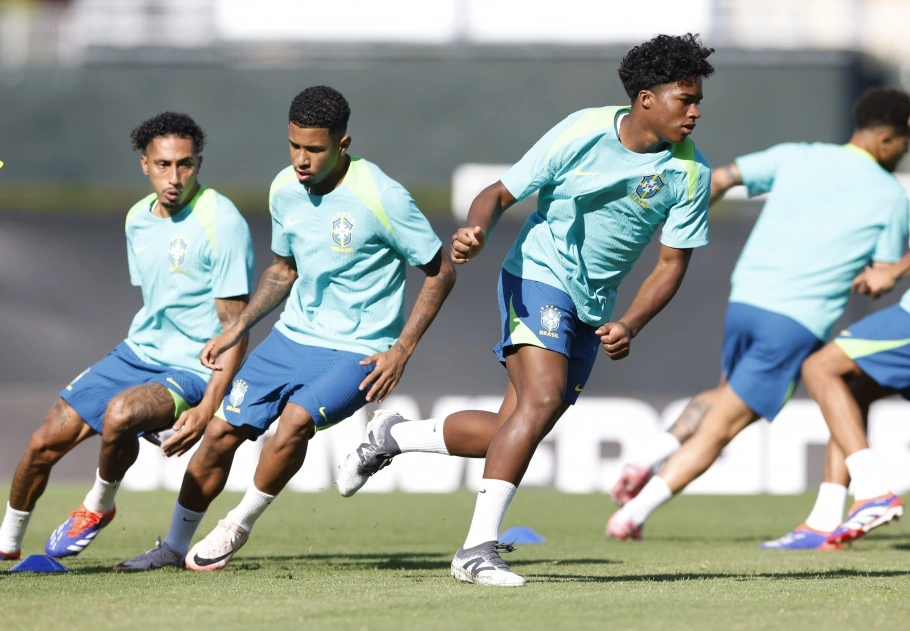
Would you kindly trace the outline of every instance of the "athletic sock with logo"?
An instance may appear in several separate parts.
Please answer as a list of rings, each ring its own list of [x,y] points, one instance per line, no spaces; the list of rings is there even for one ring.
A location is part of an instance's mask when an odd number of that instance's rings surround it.
[[[469,532],[462,548],[467,549],[489,541],[498,541],[500,528],[506,511],[517,490],[516,486],[506,481],[483,478],[477,496],[474,514]]]
[[[113,509],[115,502],[115,497],[120,485],[121,481],[108,482],[102,479],[100,475],[100,471],[96,470],[96,478],[93,486],[86,496],[83,502],[83,506],[88,510],[94,513],[102,515],[109,513]]]
[[[227,515],[227,519],[238,525],[249,533],[252,529],[255,522],[263,513],[276,496],[263,493],[251,485],[238,506],[231,510]]]
[[[171,524],[167,536],[163,542],[182,555],[186,555],[193,537],[205,514],[205,511],[201,512],[192,511],[182,506],[178,501],[173,512]]]
[[[434,453],[446,455],[450,453],[445,444],[443,433],[443,428],[445,421],[445,417],[418,421],[407,421],[398,423],[392,426],[390,430],[391,435],[398,444],[402,452],[415,452]]]

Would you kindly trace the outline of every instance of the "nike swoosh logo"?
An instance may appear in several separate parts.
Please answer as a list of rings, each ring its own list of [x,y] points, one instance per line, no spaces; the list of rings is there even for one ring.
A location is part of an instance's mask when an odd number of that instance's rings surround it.
[[[149,247],[149,246],[145,245],[147,246],[142,246],[133,248],[133,253],[137,254],[143,251]]]
[[[195,523],[199,521],[198,519],[189,519],[185,517],[184,517],[181,519],[185,522]]]
[[[486,489],[482,489],[484,490],[479,490],[479,493],[485,493],[487,492]]]
[[[326,421],[328,421],[328,419],[325,413],[325,407],[320,407],[319,410],[319,412]]]
[[[288,227],[301,223],[305,220],[303,219],[294,219],[286,222],[285,226]]]
[[[231,556],[234,552],[229,552],[218,557],[210,559],[201,559],[198,555],[194,555],[194,561],[197,565],[202,566],[206,566],[211,565],[227,558]]]
[[[575,392],[582,392],[583,389],[581,385],[576,385],[575,388]]]
[[[168,377],[167,379],[166,377],[166,381],[170,383],[180,390],[180,392],[184,393],[185,392],[183,388],[174,380],[172,378]]]
[[[575,169],[573,174],[580,176],[596,176],[600,173],[584,171],[580,169]]]

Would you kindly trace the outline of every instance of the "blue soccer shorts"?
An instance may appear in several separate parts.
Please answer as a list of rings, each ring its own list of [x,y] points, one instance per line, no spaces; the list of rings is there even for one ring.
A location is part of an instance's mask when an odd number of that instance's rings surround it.
[[[900,392],[904,397],[910,399],[910,314],[897,304],[872,314],[851,325],[833,341],[863,372],[880,385],[886,388]]]
[[[600,344],[600,338],[595,333],[595,328],[581,321],[578,317],[575,305],[568,294],[561,290],[540,282],[522,279],[502,269],[498,287],[498,299],[501,318],[501,341],[492,349],[504,366],[507,349],[523,345],[531,345],[557,352],[569,358],[564,401],[570,405],[576,402],[592,371]]]
[[[789,317],[750,305],[732,302],[727,306],[722,354],[722,369],[730,386],[751,410],[769,420],[773,420],[792,395],[798,383],[802,363],[812,353],[824,344],[805,327]]]
[[[175,409],[172,424],[186,410],[197,405],[203,398],[207,384],[202,378],[188,371],[143,362],[125,342],[121,342],[104,358],[84,371],[60,392],[59,396],[67,402],[87,424],[98,433],[102,432],[104,414],[109,401],[116,395],[132,387],[149,383],[158,383],[165,387],[174,399]]]
[[[216,416],[237,427],[247,426],[253,429],[251,440],[258,439],[279,416],[288,403],[294,403],[305,409],[314,420],[317,430],[325,429],[349,417],[367,403],[366,398],[368,390],[359,391],[360,383],[374,370],[374,365],[361,366],[359,362],[368,356],[357,353],[299,344],[274,329],[263,342],[252,352],[239,371]]]

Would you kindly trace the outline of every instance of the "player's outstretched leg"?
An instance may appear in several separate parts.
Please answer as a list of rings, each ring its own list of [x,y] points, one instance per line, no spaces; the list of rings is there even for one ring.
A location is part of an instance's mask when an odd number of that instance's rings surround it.
[[[512,552],[515,548],[510,544],[501,544],[494,540],[482,543],[468,549],[460,548],[454,556],[451,566],[451,576],[460,581],[482,585],[491,586],[513,587],[524,586],[526,582],[524,578],[512,572],[508,565],[501,559],[500,552]]]
[[[95,539],[99,532],[112,521],[116,513],[116,507],[112,508],[109,512],[102,514],[88,510],[84,504],[71,513],[66,521],[55,529],[45,544],[45,553],[51,557],[60,558],[78,555]]]
[[[138,556],[118,564],[112,568],[116,571],[147,571],[169,567],[184,568],[184,554],[176,550],[158,537],[156,543],[155,547]]]
[[[401,453],[401,449],[391,433],[391,427],[406,420],[393,410],[381,409],[374,412],[366,428],[366,438],[353,452],[348,455],[339,467],[336,483],[342,496],[349,497],[356,493],[372,475],[391,463],[392,459]]]

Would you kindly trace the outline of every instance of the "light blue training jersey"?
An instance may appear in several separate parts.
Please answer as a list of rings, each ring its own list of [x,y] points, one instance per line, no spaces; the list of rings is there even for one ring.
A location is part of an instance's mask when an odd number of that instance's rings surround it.
[[[126,342],[143,362],[169,366],[193,372],[207,381],[212,372],[201,365],[199,355],[207,341],[223,331],[216,309],[215,299],[247,295],[251,289],[253,266],[252,240],[247,224],[232,202],[212,189],[200,187],[193,199],[177,214],[165,219],[152,214],[157,195],[151,194],[133,206],[127,215],[125,226],[131,284],[141,287],[144,304],[133,320]]]
[[[894,176],[886,171],[866,152],[852,145],[788,143],[738,158],[736,162],[749,195],[771,192],[734,268],[730,301],[748,304],[791,317],[823,341],[843,311],[849,297],[852,279],[871,261],[894,262],[900,259],[907,241],[909,204],[907,195]]]
[[[617,136],[617,120],[629,111],[629,107],[605,107],[575,112],[544,135],[502,179],[502,183],[518,201],[538,191],[537,211],[529,217],[502,267],[515,276],[540,282],[564,290],[572,299],[582,322],[595,327],[611,319],[618,287],[662,222],[661,244],[682,250],[708,244],[708,204],[710,193],[710,172],[708,163],[689,138],[656,153],[636,153],[624,147]]]
[[[388,350],[401,334],[405,321],[404,307],[406,263],[417,266],[429,263],[443,245],[406,190],[369,161],[351,155],[348,171],[337,188],[324,196],[310,195],[297,178],[292,166],[281,171],[272,183],[269,202],[272,221],[272,251],[278,255],[295,259],[299,274],[276,328],[296,343],[370,355]]]

